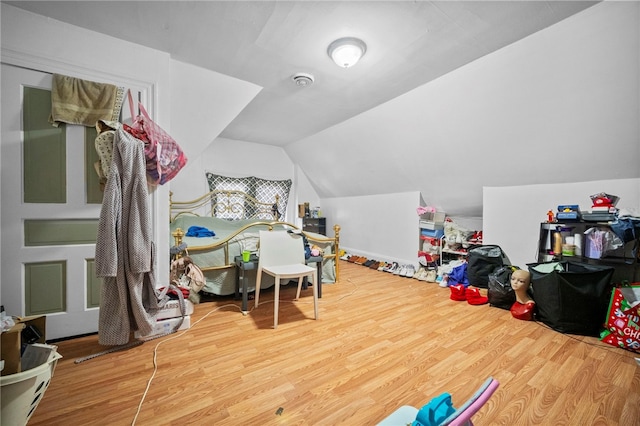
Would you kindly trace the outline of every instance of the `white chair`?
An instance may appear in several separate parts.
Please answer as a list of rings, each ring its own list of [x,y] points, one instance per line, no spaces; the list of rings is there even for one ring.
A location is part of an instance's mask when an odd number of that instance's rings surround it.
[[[263,272],[275,277],[274,312],[274,329],[277,328],[278,322],[279,299],[280,279],[298,278],[296,300],[299,298],[304,277],[309,277],[312,282],[314,305],[314,317],[318,320],[318,289],[317,268],[305,265],[305,251],[301,235],[284,231],[259,231],[259,259],[257,272],[255,296],[255,307],[258,308],[261,282]]]

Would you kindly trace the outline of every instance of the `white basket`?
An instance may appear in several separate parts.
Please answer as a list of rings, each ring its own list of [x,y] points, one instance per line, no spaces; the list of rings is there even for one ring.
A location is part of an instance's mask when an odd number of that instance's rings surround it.
[[[51,360],[37,367],[18,373],[5,376],[0,376],[1,400],[1,425],[25,425],[33,414],[48,387],[54,371],[57,362],[62,356],[55,352],[52,356]]]

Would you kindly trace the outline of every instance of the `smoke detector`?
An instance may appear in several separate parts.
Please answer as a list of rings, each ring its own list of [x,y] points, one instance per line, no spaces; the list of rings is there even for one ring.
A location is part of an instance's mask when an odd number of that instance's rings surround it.
[[[313,75],[306,73],[297,73],[291,77],[292,81],[298,86],[302,87],[306,87],[312,85],[314,81],[314,79]]]

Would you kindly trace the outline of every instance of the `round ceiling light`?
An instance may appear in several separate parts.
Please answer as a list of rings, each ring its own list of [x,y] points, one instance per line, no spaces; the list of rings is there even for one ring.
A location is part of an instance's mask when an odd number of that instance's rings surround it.
[[[338,66],[348,68],[356,64],[366,52],[366,45],[362,40],[352,37],[345,37],[334,41],[328,46],[327,53]]]
[[[291,77],[292,80],[297,86],[304,87],[310,86],[314,82],[314,78],[313,75],[306,73],[297,73]]]

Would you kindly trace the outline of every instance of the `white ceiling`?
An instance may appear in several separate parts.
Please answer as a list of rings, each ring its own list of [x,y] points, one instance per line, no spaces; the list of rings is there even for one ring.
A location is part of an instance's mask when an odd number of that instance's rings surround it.
[[[547,27],[596,3],[591,1],[417,1],[78,1],[6,1],[15,6],[45,16],[169,53],[176,59],[259,85],[264,88],[220,135],[230,139],[283,146],[319,132],[426,83],[476,59]],[[326,49],[333,40],[345,36],[359,37],[367,43],[368,49],[361,62],[349,69],[338,68],[328,57]],[[312,86],[301,88],[292,83],[291,76],[298,72],[311,73],[316,79]]]

